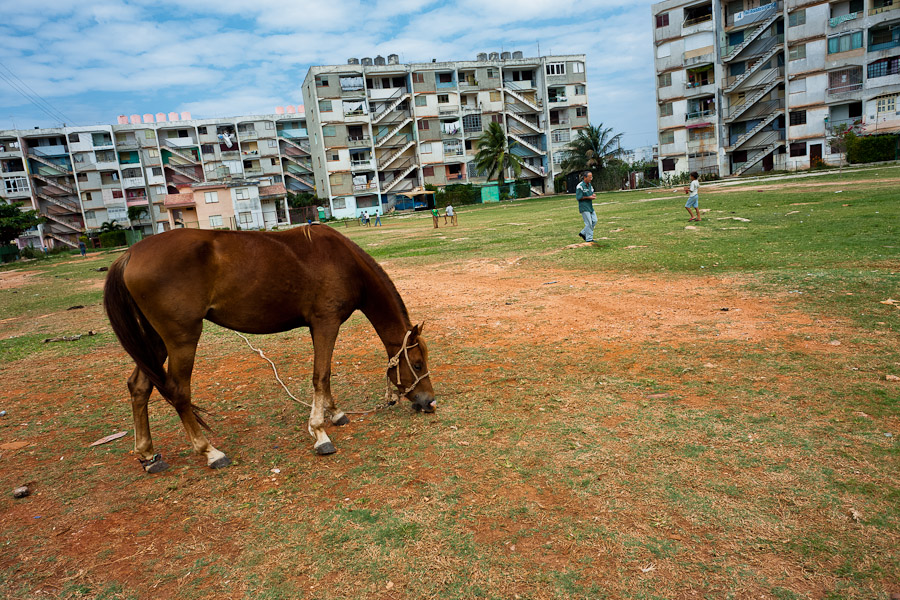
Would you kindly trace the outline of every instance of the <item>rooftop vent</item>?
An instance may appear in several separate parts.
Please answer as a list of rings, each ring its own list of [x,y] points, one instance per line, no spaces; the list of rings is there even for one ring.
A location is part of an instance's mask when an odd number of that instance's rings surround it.
[[[374,64],[377,66],[383,66],[387,63],[384,57],[380,55],[377,55],[374,60]]]
[[[489,60],[495,61],[499,60],[500,56],[499,53],[495,52],[491,52],[489,55]]]
[[[522,59],[523,57],[523,52],[521,51],[513,51],[512,54],[512,58],[515,59]]]
[[[399,56],[396,54],[389,54],[387,58],[387,61],[389,65],[394,65],[399,64]]]
[[[511,59],[511,53],[507,51],[508,52],[502,52],[501,57],[502,60],[507,60]]]
[[[488,58],[488,54],[484,52],[480,52],[482,53],[478,53],[477,58],[478,61],[486,61]]]
[[[347,64],[353,65],[357,65],[361,63],[360,62],[359,58],[348,58],[347,60]]]
[[[363,65],[368,66],[372,66],[373,62],[372,58],[368,57],[365,57],[361,59],[362,66]]]

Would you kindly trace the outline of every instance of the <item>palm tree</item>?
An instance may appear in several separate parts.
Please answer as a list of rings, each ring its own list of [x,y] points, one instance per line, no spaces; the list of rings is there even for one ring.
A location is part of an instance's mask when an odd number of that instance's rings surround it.
[[[102,223],[99,229],[99,232],[102,233],[119,230],[123,228],[117,223],[116,219],[111,221],[107,221]]]
[[[509,143],[502,127],[497,122],[491,122],[487,130],[482,133],[477,139],[478,151],[475,157],[476,168],[489,179],[496,174],[499,186],[502,190],[505,183],[505,173],[508,168],[512,169],[516,178],[520,176],[522,165],[521,159],[509,151],[515,146],[516,142]]]
[[[569,142],[565,150],[566,154],[561,166],[565,174],[581,171],[590,171],[594,174],[594,178],[599,181],[601,172],[608,166],[610,160],[619,156],[622,152],[620,145],[622,133],[612,135],[612,128],[603,128],[602,123],[597,126],[590,126],[579,131],[577,137]]]
[[[134,221],[137,221],[141,225],[144,215],[148,214],[148,210],[146,206],[133,206],[128,208],[128,212],[127,216],[129,220],[130,224],[130,229],[134,230]]]

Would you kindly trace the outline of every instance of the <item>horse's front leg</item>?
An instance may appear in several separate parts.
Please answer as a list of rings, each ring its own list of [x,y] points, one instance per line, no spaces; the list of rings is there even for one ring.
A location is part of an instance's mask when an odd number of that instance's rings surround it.
[[[340,325],[318,325],[311,328],[315,356],[313,374],[313,394],[311,411],[308,426],[308,432],[316,439],[314,449],[318,455],[327,455],[337,451],[325,431],[325,412],[326,406],[332,413],[332,423],[342,425],[349,421],[344,414],[337,410],[330,390],[331,365],[334,347],[338,331]]]

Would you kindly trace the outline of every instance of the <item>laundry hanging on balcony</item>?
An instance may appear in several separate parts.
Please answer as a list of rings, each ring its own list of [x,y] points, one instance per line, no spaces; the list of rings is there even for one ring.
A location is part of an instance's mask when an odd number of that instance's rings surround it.
[[[346,115],[362,115],[368,113],[367,105],[365,101],[344,101],[343,106],[345,116]]]
[[[367,185],[368,183],[367,177],[364,175],[357,175],[359,176],[354,176],[352,181],[354,185]]]
[[[364,82],[362,76],[355,76],[353,77],[340,77],[340,84],[342,91],[355,91],[364,89]]]
[[[228,133],[220,133],[217,137],[227,146],[225,147],[232,148],[234,145],[234,134]]]

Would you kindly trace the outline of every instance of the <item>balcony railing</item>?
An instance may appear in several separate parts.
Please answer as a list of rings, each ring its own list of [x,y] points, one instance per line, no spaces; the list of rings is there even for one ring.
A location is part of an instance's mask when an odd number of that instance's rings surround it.
[[[862,12],[854,12],[848,14],[830,18],[828,22],[829,26],[833,28],[837,27],[843,23],[849,21],[854,20],[860,16],[862,16]]]
[[[695,111],[689,112],[685,114],[685,120],[691,120],[703,118],[715,115],[717,110],[713,109],[709,109],[707,110],[699,111]]]
[[[239,131],[238,134],[239,139],[243,140],[246,139],[253,139],[258,137],[257,131],[253,130],[248,130],[244,131]]]
[[[566,102],[568,101],[567,97],[563,96],[556,96],[554,97],[550,97],[548,101],[551,103],[559,103]]]
[[[826,130],[829,134],[833,134],[840,130],[852,130],[858,132],[862,126],[863,122],[862,117],[855,117],[857,118],[842,119],[833,121],[827,120],[825,124]]]
[[[711,64],[715,62],[715,53],[711,50],[708,52],[700,55],[689,57],[686,56],[687,52],[683,56],[683,67],[691,67],[700,64],[709,63]]]
[[[357,184],[353,184],[353,191],[361,191],[373,189],[377,189],[377,181],[373,181],[365,183]]]
[[[855,82],[857,83],[852,83],[833,86],[827,88],[826,91],[828,95],[837,96],[847,94],[860,90],[863,86],[863,82]]]
[[[868,12],[869,16],[872,16],[900,8],[900,3],[870,9]]]
[[[893,39],[893,40],[885,42],[874,44],[869,44],[867,51],[872,52],[889,49],[895,47],[900,46],[900,39]]]
[[[708,14],[690,19],[684,21],[682,25],[683,27],[687,27],[695,25],[709,21],[711,21],[713,17],[712,14]]]
[[[351,169],[356,170],[374,170],[374,162],[370,159],[366,159],[364,160],[351,160]]]
[[[367,135],[348,137],[347,143],[349,147],[366,147],[371,146],[371,138]]]

